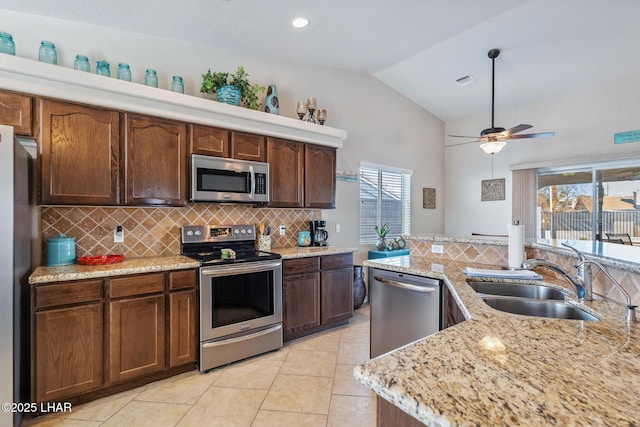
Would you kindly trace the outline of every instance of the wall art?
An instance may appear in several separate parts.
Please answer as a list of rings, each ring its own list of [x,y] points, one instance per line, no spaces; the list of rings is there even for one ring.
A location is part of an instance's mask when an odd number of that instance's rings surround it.
[[[500,179],[482,180],[481,201],[494,201],[505,200],[505,178]]]
[[[434,188],[423,188],[423,208],[426,209],[435,209],[436,207],[436,189]]]

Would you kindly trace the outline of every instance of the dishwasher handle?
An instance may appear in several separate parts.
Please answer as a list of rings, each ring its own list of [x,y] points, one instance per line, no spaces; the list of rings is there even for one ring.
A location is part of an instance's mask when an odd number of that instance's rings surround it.
[[[415,285],[410,284],[388,279],[378,276],[374,276],[374,279],[378,281],[398,288],[415,291],[421,292],[428,293],[434,292],[437,288],[433,287],[427,287]]]

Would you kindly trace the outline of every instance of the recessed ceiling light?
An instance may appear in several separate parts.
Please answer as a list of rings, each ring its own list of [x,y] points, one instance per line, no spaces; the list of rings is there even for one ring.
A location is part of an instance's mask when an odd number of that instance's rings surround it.
[[[297,17],[299,18],[295,18],[291,23],[292,26],[296,28],[304,28],[309,25],[309,20],[305,18],[301,17]]]

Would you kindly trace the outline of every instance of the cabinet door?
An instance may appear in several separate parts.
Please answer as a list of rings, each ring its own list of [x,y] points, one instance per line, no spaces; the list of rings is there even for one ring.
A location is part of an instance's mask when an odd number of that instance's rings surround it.
[[[197,321],[196,314],[197,310],[196,305],[196,290],[175,292],[170,294],[169,313],[169,368],[195,362],[196,358],[196,337]]]
[[[283,278],[283,334],[285,340],[292,339],[301,335],[305,331],[320,325],[319,301],[320,295],[320,280],[319,273],[307,273]]]
[[[40,165],[40,203],[45,204],[117,205],[119,201],[119,116],[117,112],[56,101],[41,99],[38,106],[40,121],[40,129],[38,141],[41,158]]]
[[[311,145],[305,145],[305,162],[304,207],[323,209],[328,209],[335,208],[336,170],[336,149],[334,148]]]
[[[321,324],[325,324],[347,319],[352,317],[353,309],[352,284],[353,284],[353,267],[349,268],[344,268],[336,270],[322,271],[321,274]]]
[[[303,174],[304,166],[304,144],[275,138],[267,138],[267,160],[270,166],[270,199],[269,206],[274,207],[303,207],[303,190],[304,178]]]
[[[163,294],[137,298],[112,301],[109,306],[109,332],[110,348],[109,361],[111,381],[114,383],[132,379],[163,370],[165,366],[165,298]]]
[[[239,132],[231,132],[231,157],[235,159],[254,161],[262,162],[266,161],[266,145],[264,136],[257,135]]]
[[[441,287],[442,291],[442,320],[441,318],[442,330],[455,325],[465,320],[464,314],[457,304],[457,303],[447,285],[443,283]]]
[[[33,98],[27,95],[9,92],[0,91],[0,124],[13,126],[14,130],[17,135],[32,136],[33,134],[32,120]]]
[[[196,125],[191,125],[189,154],[197,154],[228,158],[230,157],[229,142],[229,131],[225,129]]]
[[[143,116],[126,114],[125,150],[126,154],[125,177],[126,205],[140,205],[144,204],[182,206],[186,205],[187,177],[186,168],[187,164],[186,149],[186,125],[173,121]]]
[[[35,356],[32,372],[34,371],[32,395],[37,402],[60,400],[102,387],[103,381],[103,303],[95,303],[86,305],[35,312],[33,328],[35,337],[33,352]]]

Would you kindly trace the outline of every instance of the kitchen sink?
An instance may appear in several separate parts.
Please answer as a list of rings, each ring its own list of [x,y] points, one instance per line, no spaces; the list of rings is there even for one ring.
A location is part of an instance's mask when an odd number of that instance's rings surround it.
[[[477,293],[484,294],[528,298],[540,300],[565,300],[565,294],[560,290],[550,287],[541,285],[498,282],[484,281],[469,281],[467,282]]]
[[[502,297],[482,296],[483,301],[492,308],[502,311],[521,315],[565,319],[595,321],[600,319],[575,306],[563,301],[553,300],[546,300],[510,297]]]

